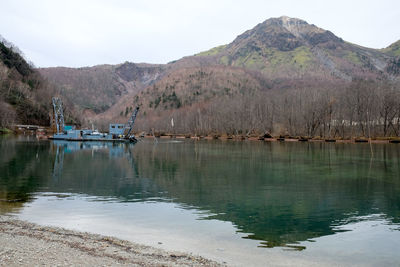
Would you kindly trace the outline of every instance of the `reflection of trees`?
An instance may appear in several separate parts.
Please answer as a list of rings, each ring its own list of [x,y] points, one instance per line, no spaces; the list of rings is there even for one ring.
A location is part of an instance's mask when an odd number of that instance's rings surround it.
[[[140,175],[153,178],[154,182],[169,192],[169,196],[183,204],[210,211],[212,215],[207,218],[229,221],[235,224],[241,232],[248,233],[248,238],[267,241],[266,246],[277,246],[335,233],[331,225],[348,217],[350,213],[361,215],[381,212],[386,214],[390,220],[399,221],[400,183],[397,176],[399,172],[399,151],[390,146],[375,146],[374,159],[370,161],[370,150],[368,146],[358,146],[334,144],[267,144],[225,143],[218,142],[212,144],[204,143],[200,145],[184,144],[161,144],[154,152],[143,146],[138,146],[134,153],[141,156],[138,162]]]
[[[16,139],[0,138],[0,210],[7,213],[15,208],[21,208],[23,204],[31,199],[33,191],[34,192],[45,182],[49,174],[51,159],[49,155],[49,146],[47,142],[29,142],[17,141]]]

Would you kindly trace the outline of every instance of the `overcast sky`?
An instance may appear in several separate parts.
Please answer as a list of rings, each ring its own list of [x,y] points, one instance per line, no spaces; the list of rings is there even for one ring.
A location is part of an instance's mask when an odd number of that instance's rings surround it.
[[[383,48],[400,39],[400,0],[336,0],[332,1],[312,0],[204,0],[193,1],[189,0],[72,0],[1,0],[0,9],[0,35],[16,45],[23,51],[26,57],[39,67],[60,66],[78,67],[102,64],[117,64],[125,61],[155,63],[165,63],[212,48],[216,46],[229,43],[238,35],[271,17],[279,17],[283,15],[304,19],[309,23],[331,31],[346,41],[373,48]]]

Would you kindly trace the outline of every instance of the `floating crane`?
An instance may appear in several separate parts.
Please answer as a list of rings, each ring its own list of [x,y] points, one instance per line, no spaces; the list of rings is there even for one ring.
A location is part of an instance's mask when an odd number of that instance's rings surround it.
[[[125,141],[133,142],[137,142],[136,138],[132,131],[138,111],[139,111],[139,107],[136,107],[131,116],[127,124],[109,124],[109,133],[101,133],[96,130],[84,129],[79,130],[72,126],[65,126],[64,119],[62,104],[61,99],[57,97],[53,97],[52,100],[56,130],[56,133],[50,139],[60,140],[75,141],[104,141],[127,142]]]

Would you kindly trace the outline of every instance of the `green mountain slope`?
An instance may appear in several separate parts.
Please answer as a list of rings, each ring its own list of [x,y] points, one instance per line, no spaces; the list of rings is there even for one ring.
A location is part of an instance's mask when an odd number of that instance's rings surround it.
[[[386,48],[380,50],[383,52],[392,56],[400,57],[400,40],[398,40],[398,41],[392,44]]]
[[[231,43],[225,46],[198,54],[197,56],[212,56],[219,63],[231,66],[237,66],[256,70],[271,78],[289,78],[295,76],[324,77],[328,74],[341,79],[350,80],[355,77],[363,77],[370,75],[377,77],[381,75],[391,57],[378,50],[361,47],[346,42],[329,31],[317,27],[299,19],[284,17],[269,19],[240,35]]]

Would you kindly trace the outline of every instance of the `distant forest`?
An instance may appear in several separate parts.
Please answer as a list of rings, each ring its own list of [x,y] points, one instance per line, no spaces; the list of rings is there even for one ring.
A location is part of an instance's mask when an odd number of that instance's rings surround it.
[[[160,103],[151,103],[146,105],[154,108],[157,104],[163,107],[153,110],[146,110],[140,114],[137,126],[140,131],[163,133],[210,135],[240,135],[244,136],[253,135],[295,136],[331,138],[380,137],[400,136],[400,85],[387,81],[355,80],[348,84],[326,85],[310,88],[293,88],[274,90],[244,90],[239,94],[229,95],[229,93],[202,102],[171,109],[171,106],[179,105],[185,101],[176,96],[175,92],[171,95],[176,97],[161,98]],[[170,124],[173,117],[174,125]]]

